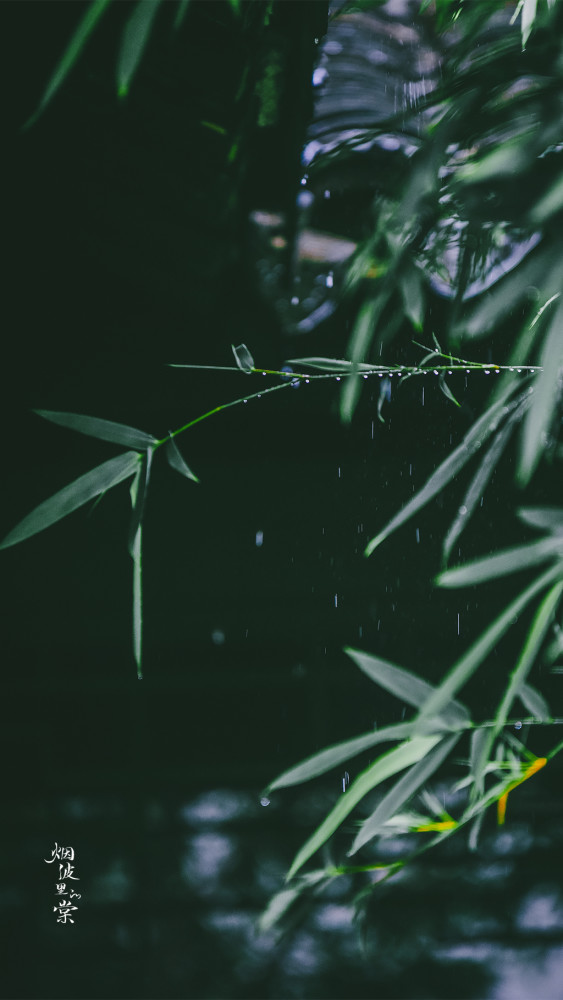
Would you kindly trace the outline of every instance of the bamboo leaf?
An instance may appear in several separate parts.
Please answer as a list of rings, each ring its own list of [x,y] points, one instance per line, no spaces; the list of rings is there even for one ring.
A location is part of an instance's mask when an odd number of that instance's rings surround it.
[[[435,691],[434,687],[413,673],[378,657],[346,646],[344,651],[363,672],[387,691],[416,708],[421,708]],[[456,725],[462,724],[470,718],[465,706],[458,702],[453,702],[447,708],[446,712],[442,714],[441,719],[444,723]]]
[[[370,817],[363,823],[348,853],[350,857],[381,832],[382,828],[394,815],[418,790],[438,768],[447,757],[462,735],[458,733],[447,737],[434,746],[416,763],[409,770],[393,787],[384,797]]]
[[[179,0],[177,12],[174,21],[173,28],[176,32],[180,28],[185,18],[189,6],[190,0]]]
[[[563,301],[560,300],[554,314],[546,335],[539,363],[542,369],[537,376],[533,391],[532,402],[524,423],[520,458],[517,475],[518,481],[521,486],[527,485],[533,474],[544,450],[547,436],[556,407],[563,360]]]
[[[415,763],[428,753],[440,740],[440,735],[420,736],[403,743],[398,747],[381,756],[356,779],[345,794],[340,797],[335,806],[315,832],[298,852],[287,875],[287,880],[291,879],[313,854],[322,846],[365,795],[383,781]]]
[[[454,403],[458,407],[462,406],[461,405],[452,392],[445,380],[444,372],[441,372],[439,379],[439,385],[442,392],[446,397],[450,401]]]
[[[304,358],[288,359],[287,364],[305,365],[323,371],[341,373],[345,373],[357,369],[360,371],[368,371],[389,370],[382,366],[372,365],[361,363],[354,363],[350,361],[320,357],[306,357]]]
[[[178,448],[174,440],[171,436],[165,447],[165,452],[169,464],[173,469],[194,482],[198,483],[201,482],[188,466]]]
[[[407,269],[406,273],[402,275],[399,282],[404,308],[405,314],[411,322],[415,330],[418,332],[422,331],[424,321],[425,309],[425,297],[422,276],[419,270],[414,265]]]
[[[49,421],[98,439],[127,446],[139,450],[144,450],[157,444],[157,439],[145,432],[129,426],[97,418],[70,413],[41,410],[34,410],[36,414]]]
[[[470,315],[454,328],[453,335],[468,338],[477,338],[485,336],[509,311],[514,309],[518,303],[525,295],[528,287],[540,287],[547,295],[546,286],[551,291],[553,265],[545,252],[540,251],[531,254],[508,275],[495,284],[490,291],[486,292]]]
[[[36,112],[26,123],[26,128],[32,125],[38,118],[71,71],[84,47],[94,30],[96,25],[111,1],[112,0],[95,0],[90,5],[81,19],[53,73],[42,96]]]
[[[390,296],[390,290],[382,293],[378,297],[365,303],[360,310],[350,340],[349,351],[352,363],[351,374],[345,383],[342,392],[340,407],[340,415],[343,423],[350,423],[359,397],[360,390],[359,365],[364,359],[374,335],[378,320]]]
[[[547,701],[537,690],[527,683],[522,683],[518,691],[518,695],[524,706],[532,717],[546,723],[550,722],[552,717]]]
[[[132,631],[134,657],[137,668],[137,677],[142,680],[142,639],[143,635],[142,622],[142,522],[152,462],[152,449],[148,449],[147,455],[143,457],[142,462],[132,483],[130,491],[133,511],[132,515],[131,534],[129,550],[133,560]]]
[[[522,571],[546,561],[563,557],[563,538],[549,537],[520,546],[512,547],[494,555],[475,560],[460,566],[446,570],[436,578],[437,585],[447,588],[456,588],[479,584],[512,573]]]
[[[507,420],[495,437],[471,482],[460,506],[457,515],[444,540],[443,547],[443,557],[444,563],[448,561],[452,548],[467,525],[476,508],[480,498],[483,494],[514,429],[516,423],[521,417],[523,405],[519,405]]]
[[[520,508],[517,512],[517,516],[525,523],[533,527],[541,530],[545,530],[557,535],[563,535],[563,508],[559,507],[534,507],[530,508]]]
[[[77,479],[37,507],[18,524],[6,537],[0,545],[0,549],[19,543],[59,521],[95,497],[111,488],[134,474],[141,459],[138,453],[129,451],[103,463]]]
[[[485,439],[496,430],[498,424],[505,414],[504,408],[506,400],[515,387],[510,384],[504,393],[494,405],[490,407],[472,426],[461,443],[441,464],[430,477],[420,491],[396,514],[382,531],[369,542],[364,554],[368,556],[394,531],[408,520],[441,492],[458,473],[473,457]]]
[[[323,774],[345,762],[349,761],[353,757],[379,743],[410,738],[414,730],[414,722],[409,722],[385,727],[342,742],[326,748],[284,772],[265,789],[266,794],[283,787],[287,787],[304,782]]]
[[[231,345],[234,357],[238,368],[246,373],[250,374],[253,370],[255,366],[253,357],[244,343],[238,346]]]
[[[558,562],[538,578],[515,599],[504,610],[460,659],[455,664],[421,709],[417,723],[436,717],[476,671],[513,622],[531,600],[542,590],[563,574],[563,562]]]
[[[136,5],[124,28],[117,66],[117,93],[120,98],[126,97],[133,77],[137,69],[149,39],[153,21],[159,7],[161,0],[138,0]]]

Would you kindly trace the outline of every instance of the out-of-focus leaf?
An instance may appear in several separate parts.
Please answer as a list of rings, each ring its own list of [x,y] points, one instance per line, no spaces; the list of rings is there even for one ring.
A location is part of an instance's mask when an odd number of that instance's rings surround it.
[[[522,47],[524,49],[532,29],[533,24],[536,17],[537,5],[537,0],[523,0],[522,6],[521,21]]]
[[[349,851],[348,856],[355,854],[361,847],[380,833],[383,826],[418,790],[438,768],[447,757],[462,735],[458,733],[447,737],[429,750],[393,787],[384,797],[370,817],[363,823]]]
[[[266,909],[258,920],[257,926],[259,933],[269,933],[285,916],[291,907],[305,892],[318,886],[324,881],[329,882],[330,878],[325,870],[313,871],[300,877],[293,886],[276,893],[270,900]]]
[[[535,154],[534,145],[529,141],[535,137],[535,127],[531,124],[525,129],[521,130],[517,136],[495,145],[491,151],[484,154],[480,158],[459,166],[456,172],[456,184],[462,184],[467,182],[480,184],[489,183],[500,178],[513,176],[517,173],[525,170]]]
[[[125,97],[128,93],[133,76],[136,71],[149,39],[153,21],[159,7],[161,0],[137,0],[136,5],[124,28],[117,64],[117,93],[120,98]]]
[[[545,290],[548,283],[551,290],[548,294],[558,289],[551,289],[551,275],[553,264],[546,251],[540,250],[532,253],[516,268],[508,275],[502,279],[481,297],[478,304],[468,317],[464,317],[463,322],[454,328],[453,335],[465,338],[477,338],[485,336],[509,311],[513,310],[526,294],[530,287],[540,287]]]
[[[382,687],[401,700],[417,708],[426,703],[435,690],[433,686],[411,672],[378,657],[346,646],[344,651],[365,674]],[[461,703],[453,701],[441,716],[441,720],[447,724],[459,725],[467,721],[469,717],[467,710]]]
[[[464,529],[467,525],[480,499],[483,494],[514,429],[515,423],[520,419],[522,412],[522,404],[520,404],[506,421],[493,440],[467,490],[457,515],[444,540],[443,549],[443,561],[447,562],[452,549]]]
[[[187,478],[197,483],[201,480],[195,475],[188,466],[178,448],[174,440],[171,436],[165,447],[165,451],[169,465],[175,470]]]
[[[238,346],[231,345],[234,357],[238,368],[247,373],[251,373],[255,366],[254,359],[245,344],[242,344]]]
[[[360,310],[351,336],[349,348],[352,364],[352,374],[347,378],[342,391],[340,407],[340,415],[343,423],[350,423],[359,397],[360,387],[359,364],[362,363],[374,335],[379,317],[388,300],[390,291],[381,292],[378,297],[365,303]]]
[[[559,507],[536,507],[534,508],[520,508],[517,512],[517,516],[525,523],[533,527],[550,532],[557,535],[563,534],[563,508]]]
[[[179,0],[177,12],[174,21],[173,27],[175,31],[179,30],[185,18],[189,6],[190,0]]]
[[[324,749],[284,772],[266,788],[266,794],[283,787],[287,787],[310,780],[348,761],[353,757],[379,743],[409,739],[414,730],[414,722],[397,724],[385,727],[342,742]]]
[[[36,534],[65,517],[95,497],[126,479],[135,473],[141,460],[140,455],[132,450],[103,463],[77,479],[37,507],[18,524],[6,537],[0,545],[2,549],[18,543]]]
[[[563,209],[563,178],[559,177],[538,200],[530,212],[530,221],[533,226],[538,226],[542,225],[549,220]]]
[[[111,0],[95,0],[88,8],[81,19],[53,73],[42,96],[36,112],[26,123],[26,127],[31,126],[36,120],[64,81],[76,62],[84,46],[90,37],[95,27]]]
[[[414,265],[407,269],[400,279],[400,287],[404,308],[405,314],[411,322],[415,330],[420,332],[423,327],[425,312],[425,298],[423,281],[421,273]]]
[[[403,524],[441,492],[465,465],[472,459],[484,440],[495,431],[504,414],[503,408],[507,399],[514,389],[514,385],[509,385],[504,393],[494,405],[490,407],[472,426],[459,446],[453,451],[430,477],[420,491],[396,514],[382,531],[369,542],[364,555],[369,556],[390,534]]]
[[[539,577],[514,600],[504,610],[460,659],[455,664],[421,709],[417,721],[417,727],[426,719],[434,719],[473,675],[513,622],[535,596],[559,577],[563,576],[563,562],[560,561]]]
[[[512,573],[525,570],[542,562],[563,557],[563,538],[550,537],[534,542],[509,548],[501,552],[442,572],[435,580],[440,587],[455,588],[479,584]]]
[[[403,743],[398,747],[381,756],[354,781],[345,794],[340,796],[335,806],[315,832],[298,852],[288,872],[287,879],[292,878],[308,859],[322,846],[365,795],[383,781],[415,763],[427,754],[442,738],[437,735],[432,736],[420,736]]]
[[[543,452],[548,431],[555,411],[561,372],[563,365],[563,301],[560,300],[546,335],[540,359],[540,366],[542,370],[536,377],[531,405],[524,423],[520,458],[517,476],[521,486],[527,485],[535,470]]]
[[[93,437],[101,440],[124,445],[137,450],[145,450],[157,444],[157,439],[147,433],[132,427],[102,419],[70,413],[40,410],[34,410],[36,414],[54,423]]]
[[[533,718],[545,723],[549,722],[552,716],[547,702],[543,695],[530,685],[526,683],[522,683],[519,689],[518,694],[524,706]]]

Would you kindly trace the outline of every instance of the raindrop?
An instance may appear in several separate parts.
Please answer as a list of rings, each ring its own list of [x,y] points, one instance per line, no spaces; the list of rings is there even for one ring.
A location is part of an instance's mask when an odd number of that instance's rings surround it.
[[[211,637],[214,644],[218,646],[223,645],[225,641],[225,635],[223,631],[219,629],[215,629],[212,633]]]
[[[242,401],[246,404],[248,401],[249,400],[245,399]]]
[[[487,375],[491,373],[490,372],[489,370],[485,370],[485,372],[483,372]]]
[[[334,596],[334,605],[336,609],[338,606],[338,596],[336,593]]]
[[[346,770],[342,779],[342,792],[345,793],[347,787],[350,781],[350,777],[348,772]]]
[[[291,305],[295,306],[299,304],[299,300],[298,296],[293,296],[291,299]]]
[[[460,634],[460,615],[461,614],[457,613],[457,631],[458,637]]]
[[[417,527],[415,532],[416,536],[416,542],[419,543],[420,541],[420,535],[419,530]]]
[[[261,547],[263,543],[263,533],[261,530],[256,532],[255,541],[255,543],[257,547]]]
[[[458,510],[459,515],[463,516],[467,514],[467,508],[465,505],[461,505]]]
[[[367,373],[366,375],[365,373],[363,376],[364,379],[367,379],[368,377]]]
[[[363,627],[361,626],[359,626],[358,631],[359,637],[362,638],[363,634]]]
[[[519,721],[514,724],[514,729],[519,730],[522,728],[522,722]]]
[[[270,805],[270,800],[266,797],[261,797],[260,802],[261,806],[266,807]]]
[[[341,478],[341,467],[338,467],[338,478]]]
[[[424,406],[424,386],[422,389],[422,406]]]
[[[325,282],[327,288],[332,288],[334,284],[333,272],[332,271],[327,274]]]

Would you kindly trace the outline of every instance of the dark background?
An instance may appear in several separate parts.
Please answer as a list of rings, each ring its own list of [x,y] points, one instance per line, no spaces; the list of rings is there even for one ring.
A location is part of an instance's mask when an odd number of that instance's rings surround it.
[[[438,565],[440,533],[457,508],[455,495],[420,516],[370,562],[361,557],[365,544],[445,454],[483,403],[483,385],[461,386],[461,413],[427,385],[424,409],[415,379],[387,407],[385,425],[377,419],[378,386],[367,386],[352,428],[340,427],[334,382],[289,389],[218,414],[180,439],[181,451],[202,482],[197,486],[156,462],[145,521],[145,677],[137,682],[130,641],[131,564],[127,551],[129,500],[126,485],[0,558],[3,593],[2,749],[4,805],[2,865],[3,997],[504,996],[494,992],[482,941],[496,941],[493,967],[509,969],[511,954],[559,955],[561,922],[545,920],[534,931],[519,914],[558,878],[562,829],[553,774],[516,814],[509,840],[490,839],[470,863],[461,844],[386,895],[370,926],[374,950],[364,957],[347,909],[347,882],[307,926],[278,945],[253,938],[253,920],[278,888],[297,848],[341,788],[341,774],[330,775],[317,791],[276,796],[264,809],[259,792],[280,770],[324,745],[403,717],[403,706],[372,688],[340,651],[354,644],[437,679],[491,614],[486,595],[444,595],[430,586]],[[2,4],[3,141],[3,535],[32,507],[119,449],[41,421],[33,407],[86,413],[134,425],[159,435],[246,391],[247,376],[168,369],[167,362],[231,364],[231,344],[248,343],[257,364],[275,368],[293,354],[343,354],[349,328],[346,313],[308,339],[288,339],[255,285],[245,219],[254,207],[291,211],[299,176],[299,151],[311,102],[307,82],[326,15],[324,3],[278,4],[269,35],[256,21],[236,20],[226,3],[196,2],[176,37],[166,3],[127,101],[119,104],[113,89],[117,39],[131,4],[116,4],[102,22],[72,76],[33,127],[22,130],[84,5],[30,2]],[[53,867],[44,864],[56,842],[74,847],[82,897],[74,926],[59,926],[52,911]],[[253,87],[273,44],[285,53],[285,84],[277,126],[259,131]],[[505,484],[499,479],[476,531],[464,544],[464,557],[498,542]],[[475,680],[470,701],[492,711],[504,674]],[[228,165],[226,137],[201,126],[202,121],[218,121],[241,140],[240,158]],[[251,77],[236,102],[245,65]],[[488,596],[504,604],[510,587]],[[544,836],[541,860],[534,837]]]

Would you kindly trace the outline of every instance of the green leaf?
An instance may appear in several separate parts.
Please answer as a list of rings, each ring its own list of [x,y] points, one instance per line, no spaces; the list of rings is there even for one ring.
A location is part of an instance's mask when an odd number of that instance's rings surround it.
[[[303,357],[305,358],[288,359],[287,364],[305,365],[322,371],[340,373],[344,374],[349,371],[355,370],[364,371],[369,371],[388,370],[386,367],[361,363],[355,364],[351,361],[319,357]]]
[[[368,556],[394,531],[408,520],[441,492],[458,473],[474,456],[484,440],[494,432],[505,413],[504,406],[507,398],[513,392],[514,386],[510,384],[501,398],[481,416],[468,431],[460,445],[453,451],[430,477],[422,488],[391,520],[387,525],[367,546],[364,554]]]
[[[550,532],[557,535],[563,535],[563,508],[559,507],[532,507],[530,508],[520,508],[517,512],[517,516],[525,523],[533,527]]]
[[[453,336],[476,339],[484,336],[501,321],[505,314],[515,309],[530,287],[540,287],[545,294],[549,295],[551,291],[553,265],[545,250],[532,253],[508,275],[503,278],[481,297],[478,304],[468,317],[464,317],[463,321],[454,328]]]
[[[471,677],[511,625],[516,617],[521,613],[529,602],[542,590],[563,574],[563,562],[558,562],[538,578],[515,599],[505,609],[461,658],[456,663],[422,708],[417,721],[417,725],[427,719],[435,718]]]
[[[90,500],[126,479],[135,473],[141,460],[139,453],[129,451],[103,463],[77,479],[37,507],[18,524],[6,537],[0,545],[2,549],[18,543],[45,529],[68,515]]]
[[[130,533],[130,542],[129,551],[133,561],[133,593],[132,600],[133,604],[132,627],[133,649],[138,678],[142,680],[142,639],[143,635],[142,622],[142,522],[152,462],[152,449],[149,449],[140,466],[131,485],[130,492],[133,511]]]
[[[347,855],[351,856],[381,832],[382,828],[394,815],[418,790],[438,768],[447,757],[460,738],[461,732],[447,737],[429,750],[393,787],[384,797],[370,817],[363,823]]]
[[[518,695],[525,708],[533,718],[545,723],[550,722],[552,717],[547,701],[537,690],[527,683],[522,683],[518,691]]]
[[[234,357],[238,368],[245,372],[250,374],[255,367],[254,360],[250,352],[244,343],[237,346],[231,345]]]
[[[421,708],[435,691],[434,687],[413,673],[378,657],[346,646],[344,651],[368,677],[402,701],[406,702],[416,708]],[[470,719],[466,707],[458,702],[452,702],[440,718],[446,724],[460,725]]]
[[[399,282],[404,308],[405,314],[411,322],[415,330],[419,332],[422,331],[425,313],[425,297],[422,276],[418,268],[411,265],[401,277]]]
[[[42,96],[36,112],[26,123],[25,128],[29,127],[35,122],[64,81],[76,62],[83,48],[93,32],[95,27],[111,0],[94,0],[81,19],[53,73]]]
[[[128,93],[133,76],[136,71],[149,39],[153,21],[159,7],[161,0],[138,0],[136,5],[124,28],[117,64],[117,93],[120,98],[125,97]]]
[[[445,376],[442,371],[439,378],[439,385],[442,392],[450,402],[452,402],[458,407],[462,406],[461,405],[452,392],[445,380]]]
[[[563,557],[563,538],[549,537],[520,546],[512,547],[494,555],[485,557],[442,572],[436,579],[436,585],[447,588],[456,588],[479,584],[512,573],[522,571],[546,561]]]
[[[542,369],[537,376],[533,389],[532,402],[524,423],[520,458],[517,476],[520,485],[524,486],[528,484],[542,455],[553,416],[556,410],[560,373],[563,363],[563,303],[561,299],[554,313],[544,341],[539,364]]]
[[[475,792],[481,792],[483,786],[482,775],[495,741],[505,724],[515,698],[519,695],[527,708],[527,701],[539,709],[540,717],[546,710],[549,717],[549,711],[543,697],[540,704],[534,696],[537,693],[526,685],[527,677],[538,653],[563,590],[563,581],[558,581],[550,590],[540,605],[526,639],[496,714],[494,726],[489,729],[487,735],[480,748],[480,756],[475,765]]]
[[[488,484],[490,477],[495,470],[513,432],[515,425],[521,418],[524,406],[528,404],[526,399],[523,404],[518,402],[512,414],[506,421],[494,438],[466,492],[455,519],[450,528],[444,540],[443,547],[443,557],[444,563],[448,561],[452,548],[469,522]]]
[[[189,6],[190,0],[179,0],[177,12],[174,21],[173,27],[174,31],[179,30],[185,18]]]
[[[102,440],[127,446],[139,450],[144,450],[154,446],[158,443],[156,438],[149,434],[129,426],[97,418],[70,413],[40,410],[34,410],[36,414],[54,423],[93,437]]]
[[[391,776],[415,763],[427,754],[442,738],[438,735],[432,736],[420,736],[403,743],[398,747],[381,756],[356,779],[345,794],[341,795],[335,806],[315,832],[298,852],[287,875],[287,880],[291,879],[313,854],[324,844],[363,797],[379,784]]]
[[[376,298],[365,303],[360,310],[351,336],[349,348],[352,363],[351,374],[346,380],[342,391],[340,407],[340,415],[343,423],[350,423],[360,394],[359,365],[363,360],[368,351],[369,346],[373,338],[380,315],[390,296],[390,291],[383,292]]]
[[[196,475],[191,471],[180,452],[173,438],[171,436],[165,447],[166,456],[169,464],[173,469],[194,482],[199,483],[200,481]]]
[[[410,738],[415,728],[414,722],[391,725],[342,742],[326,748],[284,772],[265,789],[266,794],[283,787],[287,787],[310,780],[348,761],[353,757],[379,743]]]

